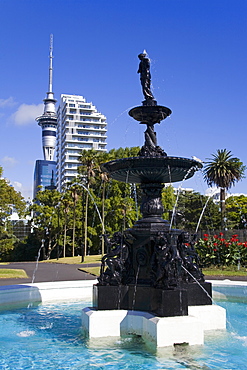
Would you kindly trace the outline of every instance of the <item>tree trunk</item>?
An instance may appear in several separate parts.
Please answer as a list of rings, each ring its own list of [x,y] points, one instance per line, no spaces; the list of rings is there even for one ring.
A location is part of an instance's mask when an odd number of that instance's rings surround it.
[[[75,231],[76,219],[75,215],[76,217],[76,209],[75,211],[76,204],[74,200],[73,218],[73,229],[72,233],[73,231],[72,238],[72,257],[74,257],[75,253]]]
[[[105,214],[104,216],[105,210],[105,181],[103,181],[103,185],[102,200],[102,234],[104,234],[104,224],[105,216],[104,218]],[[105,253],[104,248],[104,237],[102,237],[102,257]]]
[[[65,221],[64,230],[64,239],[63,252],[63,256],[65,259],[66,253],[66,239],[67,229],[67,225]]]
[[[221,188],[220,191],[220,200],[221,216],[221,226],[222,230],[225,230],[225,210],[226,212],[225,203],[225,188]]]
[[[86,188],[88,189],[87,194],[86,192],[85,212],[84,229],[84,256],[88,255],[87,254],[87,231],[88,215],[88,207],[89,199],[89,195],[88,191],[89,191],[89,186]]]

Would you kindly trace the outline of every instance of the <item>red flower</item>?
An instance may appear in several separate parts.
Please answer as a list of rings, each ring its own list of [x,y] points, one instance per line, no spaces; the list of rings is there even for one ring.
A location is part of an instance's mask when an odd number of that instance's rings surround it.
[[[221,232],[218,234],[221,236],[225,235]]]
[[[214,251],[217,251],[217,249],[214,249]]]
[[[218,238],[218,235],[216,235],[212,236],[216,239]]]
[[[206,239],[209,235],[208,234],[204,234],[204,236]]]
[[[213,243],[214,246],[217,246],[217,243]]]

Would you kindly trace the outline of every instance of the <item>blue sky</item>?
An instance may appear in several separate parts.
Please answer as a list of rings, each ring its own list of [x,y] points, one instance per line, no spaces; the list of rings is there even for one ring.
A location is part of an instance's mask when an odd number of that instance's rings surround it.
[[[1,44],[0,63],[0,164],[4,169],[4,175],[26,197],[32,194],[34,164],[36,159],[43,159],[40,128],[34,120],[42,112],[48,86],[49,44],[50,33],[54,34],[54,93],[57,100],[62,93],[81,95],[94,103],[99,111],[106,115],[108,124],[108,149],[144,145],[144,127],[128,116],[128,111],[131,107],[139,105],[143,99],[138,73],[138,54],[146,49],[151,60],[153,93],[159,104],[169,107],[173,112],[170,118],[155,126],[159,145],[170,155],[185,157],[196,156],[204,161],[219,149],[228,149],[247,165],[247,46],[247,0],[123,0],[96,0],[92,1],[78,0],[0,0],[0,26]],[[194,178],[185,182],[182,187],[192,187],[203,194],[207,188],[201,174],[197,173]],[[232,193],[247,193],[247,178],[231,189]]]

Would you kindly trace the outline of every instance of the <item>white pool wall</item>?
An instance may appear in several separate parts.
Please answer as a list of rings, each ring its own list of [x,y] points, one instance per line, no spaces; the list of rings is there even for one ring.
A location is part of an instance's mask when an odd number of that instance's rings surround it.
[[[80,280],[74,281],[52,282],[23,284],[4,286],[0,286],[0,308],[4,308],[6,306],[17,304],[20,306],[26,307],[30,303],[35,303],[74,300],[92,301],[92,286],[97,283],[97,279],[92,280]],[[222,293],[217,293],[217,286],[222,287],[238,287],[238,296],[246,297],[247,291],[247,282],[240,281],[220,280],[213,280],[211,281],[213,288],[213,298],[219,298]]]
[[[4,308],[9,306],[18,305],[18,307],[27,307],[28,304],[33,304],[53,302],[57,301],[80,300],[92,301],[92,296],[93,284],[97,283],[96,279],[92,280],[83,280],[71,281],[55,282],[35,283],[4,286],[0,286],[0,308],[4,309]]]

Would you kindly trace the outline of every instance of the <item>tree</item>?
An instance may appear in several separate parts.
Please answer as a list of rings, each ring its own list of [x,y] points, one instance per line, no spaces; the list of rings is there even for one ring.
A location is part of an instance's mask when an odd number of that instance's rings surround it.
[[[230,196],[226,201],[227,223],[228,228],[231,229],[240,229],[247,228],[247,196],[241,195],[239,196]]]
[[[102,170],[100,166],[104,163],[116,159],[137,156],[140,149],[138,146],[131,148],[125,148],[113,149],[108,152],[98,152],[94,150],[83,150],[80,158],[81,164],[79,168],[79,173],[87,189],[85,198],[84,217],[84,239],[85,255],[88,250],[88,243],[98,254],[100,237],[104,231],[111,234],[124,228],[124,224],[130,226],[136,218],[136,210],[135,203],[131,196],[131,186],[130,184],[109,179],[107,175]],[[91,200],[92,196],[99,210],[101,210],[101,221],[96,220],[95,216],[95,205]],[[104,246],[101,240],[101,251],[104,252]]]
[[[246,168],[241,161],[237,158],[232,156],[231,151],[225,149],[221,150],[217,150],[217,154],[212,154],[212,158],[207,161],[203,171],[204,178],[209,186],[215,185],[220,188],[220,198],[221,220],[221,225],[222,229],[224,228],[225,218],[225,192],[239,181],[244,177],[244,173]]]
[[[10,225],[9,217],[15,210],[19,216],[22,216],[26,207],[26,203],[24,199],[19,192],[16,191],[9,183],[5,178],[1,178],[3,171],[2,167],[0,165],[0,259],[5,260],[9,258],[10,253],[13,249],[14,245],[17,240],[13,234]]]
[[[169,185],[162,190],[162,202],[164,209],[164,213],[163,215],[164,219],[169,220],[171,214],[175,204],[176,198],[174,191],[174,189],[172,185]]]
[[[36,235],[40,242],[40,247],[42,239],[46,240],[45,241],[45,248],[43,248],[43,259],[50,259],[52,251],[57,247],[60,233],[61,229],[62,222],[67,226],[64,220],[63,212],[60,212],[60,208],[62,208],[62,194],[55,190],[45,190],[37,192],[36,198],[32,206],[31,205],[29,211],[32,211],[33,215],[33,223]],[[63,207],[65,210],[66,206]]]
[[[175,213],[175,222],[176,227],[193,231],[194,232],[196,231],[199,220],[205,205],[206,207],[202,216],[200,223],[200,229],[209,230],[217,229],[220,225],[220,214],[217,206],[212,199],[197,192],[182,192],[179,196],[177,206]]]
[[[99,171],[100,166],[99,165],[100,152],[97,151],[93,149],[89,150],[83,150],[80,158],[79,159],[82,165],[78,168],[79,172],[82,176],[85,181],[87,190],[86,195],[85,207],[84,230],[84,255],[88,254],[87,253],[88,233],[88,213],[89,197],[90,187],[95,181],[96,171]]]

